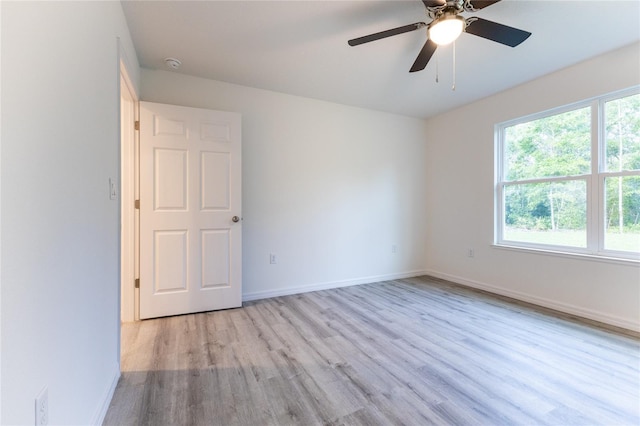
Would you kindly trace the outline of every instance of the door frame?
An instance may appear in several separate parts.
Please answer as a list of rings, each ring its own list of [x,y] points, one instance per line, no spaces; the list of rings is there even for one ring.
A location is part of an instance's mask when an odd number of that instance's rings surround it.
[[[120,45],[119,54],[119,79],[120,131],[120,217],[120,267],[119,306],[118,312],[119,323],[135,321],[139,319],[137,306],[138,295],[135,286],[135,280],[138,276],[139,254],[139,241],[138,237],[139,221],[139,216],[135,208],[134,202],[139,194],[138,173],[138,132],[133,128],[139,116],[139,98],[136,86],[131,77],[129,62]],[[122,108],[123,98],[129,98],[133,105],[125,111]]]

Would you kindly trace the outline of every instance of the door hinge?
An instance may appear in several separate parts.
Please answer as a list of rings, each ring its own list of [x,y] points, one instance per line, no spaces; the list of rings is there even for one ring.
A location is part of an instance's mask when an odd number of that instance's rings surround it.
[[[134,208],[139,210],[140,208],[140,200],[138,199],[134,201]]]
[[[140,121],[138,120],[137,119],[134,123],[134,129],[139,131],[140,129]]]
[[[134,281],[135,288],[140,288],[140,279],[138,278],[137,277]]]

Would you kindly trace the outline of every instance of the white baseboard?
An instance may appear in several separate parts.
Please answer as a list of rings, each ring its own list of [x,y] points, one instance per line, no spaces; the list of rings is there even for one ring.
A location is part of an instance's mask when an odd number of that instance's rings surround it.
[[[640,323],[613,315],[573,305],[520,292],[498,287],[481,282],[453,275],[432,270],[426,270],[424,274],[439,278],[444,279],[455,283],[526,302],[565,313],[596,321],[636,332],[640,332]]]
[[[243,293],[243,302],[262,299],[303,293],[322,290],[345,287],[376,282],[414,277],[428,274],[423,270],[418,270],[407,272],[364,277],[353,279],[309,284],[300,286],[271,290],[262,291],[247,293]]]
[[[112,381],[109,387],[105,389],[101,402],[96,411],[90,424],[93,425],[102,425],[105,418],[112,399],[118,382],[120,377],[120,366],[116,363],[113,373]]]

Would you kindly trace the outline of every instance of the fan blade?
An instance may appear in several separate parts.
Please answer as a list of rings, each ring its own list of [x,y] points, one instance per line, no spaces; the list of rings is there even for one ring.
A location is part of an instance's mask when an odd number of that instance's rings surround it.
[[[466,28],[465,32],[503,44],[511,47],[515,47],[527,39],[532,33],[515,28],[483,19],[474,17],[467,20],[468,24]]]
[[[384,31],[353,39],[348,41],[349,46],[355,46],[373,41],[408,32],[416,30],[424,27],[427,25],[423,22],[418,22],[413,24],[407,25]]]
[[[428,39],[424,45],[414,63],[409,72],[414,72],[423,70],[426,66],[435,51],[438,45],[429,39]]]
[[[423,4],[428,8],[431,7],[435,7],[442,6],[446,4],[446,1],[444,0],[422,0]]]
[[[471,4],[474,10],[479,10],[487,7],[500,1],[501,0],[471,0]]]

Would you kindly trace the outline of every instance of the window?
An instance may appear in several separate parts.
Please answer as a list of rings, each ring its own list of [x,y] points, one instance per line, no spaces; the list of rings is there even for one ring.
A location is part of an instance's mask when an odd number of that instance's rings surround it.
[[[640,258],[640,89],[630,90],[500,124],[496,128],[496,244],[502,245],[625,258]]]

